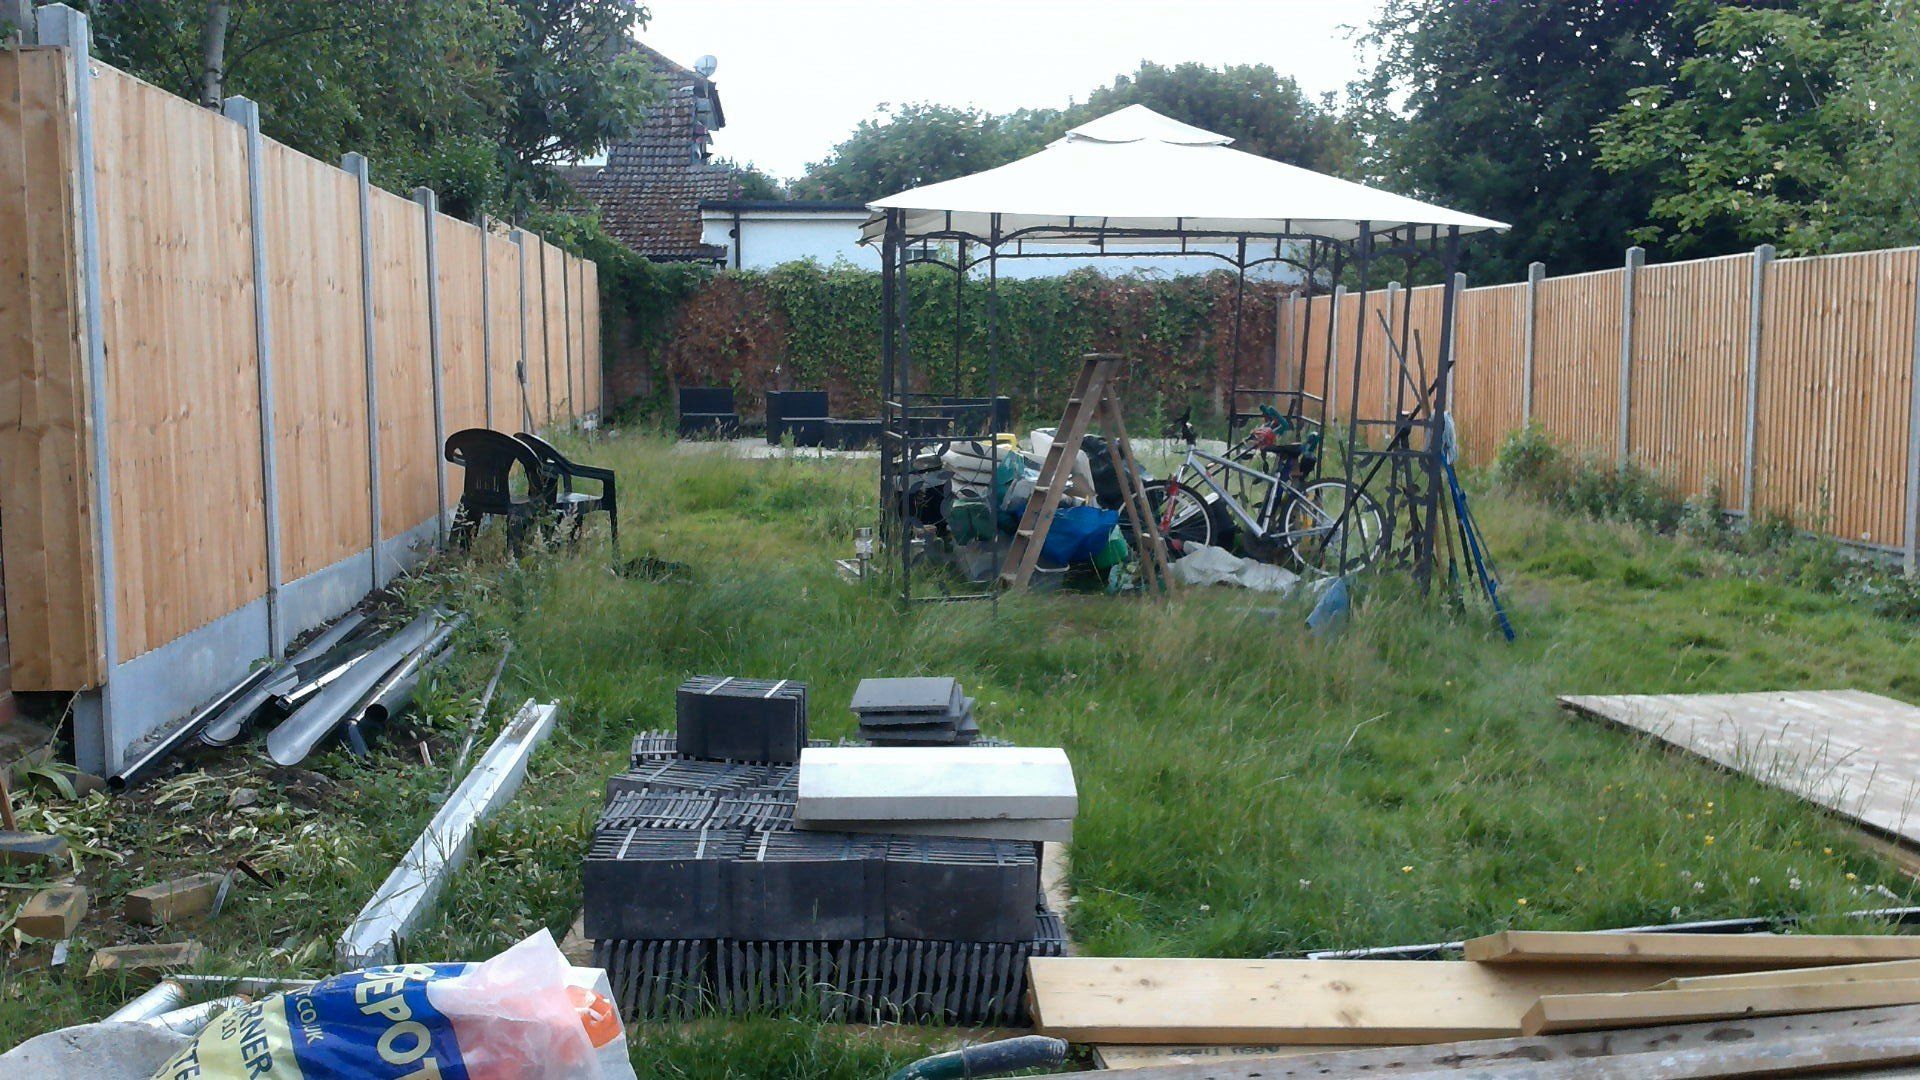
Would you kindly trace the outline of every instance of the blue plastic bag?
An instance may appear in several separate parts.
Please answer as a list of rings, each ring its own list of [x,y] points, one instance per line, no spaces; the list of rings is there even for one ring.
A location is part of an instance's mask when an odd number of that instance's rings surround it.
[[[1092,560],[1106,546],[1111,532],[1119,521],[1120,513],[1088,505],[1062,508],[1056,512],[1042,548],[1042,563],[1054,567]]]

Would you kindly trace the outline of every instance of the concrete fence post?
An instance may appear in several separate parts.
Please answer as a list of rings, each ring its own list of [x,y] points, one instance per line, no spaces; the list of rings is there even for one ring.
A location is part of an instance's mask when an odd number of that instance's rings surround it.
[[[271,323],[271,295],[266,243],[266,207],[264,189],[264,152],[258,104],[243,97],[232,97],[223,102],[223,114],[245,128],[254,296],[255,328],[265,532],[266,594],[269,657],[279,658],[288,644],[280,597],[283,580],[280,505],[278,480],[273,343]]]
[[[490,271],[490,246],[493,238],[490,217],[481,214],[479,222],[482,240],[480,266],[481,290],[483,394],[485,424],[490,429],[494,427],[492,352],[492,305]]]
[[[376,344],[376,307],[374,293],[374,242],[371,217],[371,193],[369,163],[366,157],[358,153],[349,153],[343,156],[341,168],[356,179],[361,262],[362,318],[370,499],[369,545],[372,589],[376,591],[386,583],[383,573],[382,478],[379,425],[378,360]]]
[[[1632,361],[1634,342],[1635,293],[1638,273],[1645,263],[1645,250],[1637,245],[1627,250],[1622,287],[1622,321],[1619,376],[1619,409],[1618,464],[1624,470],[1630,459],[1631,410],[1632,406]]]
[[[88,453],[91,476],[92,521],[96,563],[103,677],[99,687],[77,695],[75,703],[75,748],[80,768],[103,775],[124,765],[111,682],[119,662],[117,568],[109,434],[111,420],[101,286],[101,235],[98,205],[90,25],[87,16],[63,4],[52,4],[36,10],[39,44],[67,49],[74,113],[76,211],[80,226],[81,319],[88,384]]]
[[[1522,372],[1523,379],[1521,408],[1523,428],[1533,423],[1535,395],[1535,368],[1538,340],[1538,307],[1540,286],[1546,277],[1546,265],[1541,262],[1532,262],[1528,269],[1524,323],[1524,346]]]
[[[21,45],[29,46],[37,44],[37,33],[32,0],[3,0],[0,4],[0,40],[4,40],[10,32],[18,34]]]
[[[446,438],[444,404],[441,301],[438,268],[437,227],[437,195],[431,188],[419,187],[414,190],[414,200],[424,208],[427,291],[434,431],[433,456],[436,488],[435,531],[437,549],[445,549],[447,528],[447,477],[443,450]]]
[[[1920,274],[1916,274],[1915,292],[1915,332],[1909,402],[1909,442],[1908,447],[1905,564],[1908,576],[1920,576]]]
[[[563,341],[563,359],[567,397],[567,421],[572,422],[577,420],[579,403],[575,400],[574,365],[573,349],[574,335],[572,275],[567,268],[568,256],[563,252],[562,261],[561,286]]]
[[[1755,510],[1758,403],[1764,323],[1763,313],[1768,268],[1776,256],[1774,245],[1764,244],[1756,248],[1753,256],[1750,286],[1750,303],[1745,377],[1742,494],[1742,510],[1751,523]]]

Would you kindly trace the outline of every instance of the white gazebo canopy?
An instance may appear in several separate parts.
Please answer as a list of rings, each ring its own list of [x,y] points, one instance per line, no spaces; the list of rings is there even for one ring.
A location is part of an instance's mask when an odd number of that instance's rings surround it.
[[[862,243],[876,243],[884,237],[884,211],[904,210],[905,240],[968,237],[984,240],[993,235],[995,214],[999,216],[999,235],[1030,241],[1095,240],[1118,234],[1131,243],[1181,243],[1185,237],[1288,237],[1354,241],[1365,224],[1375,237],[1411,226],[1439,231],[1456,227],[1463,233],[1508,228],[1504,223],[1454,211],[1233,149],[1231,139],[1175,120],[1135,104],[1075,128],[1040,152],[987,171],[906,191],[868,204],[877,216],[864,225]]]

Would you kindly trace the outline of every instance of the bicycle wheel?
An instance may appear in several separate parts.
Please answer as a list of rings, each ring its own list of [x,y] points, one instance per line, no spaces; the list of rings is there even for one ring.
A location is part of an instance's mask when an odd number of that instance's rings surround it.
[[[1301,572],[1329,576],[1362,570],[1377,560],[1386,542],[1386,521],[1377,500],[1345,479],[1327,479],[1308,486],[1297,496],[1288,499],[1282,515],[1280,540]]]
[[[1228,532],[1220,510],[1204,501],[1191,489],[1181,486],[1175,496],[1171,524],[1165,532],[1170,557],[1179,558],[1190,545],[1225,546]],[[1167,495],[1168,482],[1163,480],[1144,484],[1146,496],[1156,519],[1162,518]]]

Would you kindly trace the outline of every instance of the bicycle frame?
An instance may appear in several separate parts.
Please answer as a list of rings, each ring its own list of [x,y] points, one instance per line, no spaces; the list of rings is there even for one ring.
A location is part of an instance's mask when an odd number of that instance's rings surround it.
[[[1297,499],[1317,519],[1316,524],[1322,528],[1337,524],[1336,519],[1322,511],[1305,498],[1304,492],[1280,476],[1266,473],[1231,459],[1200,450],[1190,443],[1188,453],[1174,476],[1170,478],[1164,526],[1169,525],[1174,497],[1183,483],[1191,490],[1199,490],[1198,486],[1186,481],[1188,474],[1196,475],[1217,497],[1239,524],[1257,539],[1266,540],[1272,532],[1267,526],[1273,519],[1274,512],[1283,496]],[[1212,466],[1268,484],[1268,494],[1257,519],[1251,515],[1240,501],[1204,466]]]

